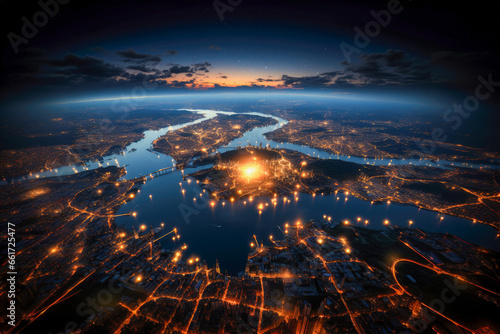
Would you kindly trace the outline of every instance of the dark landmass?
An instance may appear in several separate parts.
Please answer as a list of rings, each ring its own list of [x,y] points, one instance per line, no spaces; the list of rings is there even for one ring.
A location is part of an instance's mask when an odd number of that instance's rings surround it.
[[[416,159],[424,158],[430,160],[464,161],[491,164],[497,164],[500,154],[491,148],[479,148],[465,144],[471,141],[465,136],[460,136],[458,141],[450,139],[448,134],[458,135],[451,131],[445,132],[446,139],[434,140],[431,135],[434,128],[445,126],[433,124],[420,118],[411,117],[406,114],[389,118],[381,116],[375,118],[365,114],[361,119],[359,114],[352,112],[337,113],[312,111],[308,113],[290,112],[286,114],[289,120],[288,124],[275,131],[265,134],[268,139],[278,142],[287,142],[300,145],[306,145],[333,154],[361,157],[365,158]]]
[[[399,284],[414,297],[424,304],[436,310],[452,321],[458,323],[471,330],[476,331],[484,327],[488,327],[497,332],[500,330],[500,322],[496,320],[496,316],[500,311],[500,307],[493,302],[497,298],[486,291],[471,284],[459,279],[455,276],[436,272],[423,266],[410,262],[400,261],[395,268],[397,273],[396,278]],[[454,294],[453,290],[450,290],[450,286],[454,286],[458,293]],[[464,305],[475,305],[472,308],[464,307]],[[444,290],[448,293],[446,295],[442,294]]]
[[[214,164],[213,168],[200,171],[189,175],[202,182],[211,193],[214,199],[220,198],[237,200],[243,198],[262,196],[274,197],[276,193],[283,196],[293,196],[297,191],[313,195],[342,192],[351,194],[358,198],[376,203],[396,203],[413,205],[420,208],[474,220],[500,228],[500,170],[459,168],[445,169],[409,165],[401,166],[378,166],[362,165],[333,159],[325,160],[311,157],[294,151],[282,149],[261,149],[254,147],[247,147],[242,149],[228,152],[197,160],[195,166],[201,166],[205,164]],[[252,168],[259,172],[258,177],[244,178],[242,174],[248,166],[252,166],[251,161],[242,161],[241,157],[251,154],[259,163]]]
[[[170,110],[135,110],[125,113],[118,113],[110,111],[97,111],[92,109],[78,112],[72,111],[65,113],[55,114],[50,118],[17,126],[5,127],[5,132],[2,133],[2,146],[0,152],[0,179],[7,179],[26,175],[30,173],[55,168],[64,165],[76,164],[114,154],[118,154],[128,145],[143,138],[143,132],[147,130],[155,130],[172,125],[180,124],[198,119],[203,116],[186,111]]]
[[[208,155],[220,147],[228,144],[233,140],[240,137],[246,132],[254,128],[276,124],[276,120],[270,118],[251,115],[219,115],[214,118],[199,124],[191,125],[169,133],[156,140],[153,144],[154,149],[159,152],[172,156],[176,161],[178,165],[185,165],[192,159],[199,156]]]
[[[27,181],[0,187],[4,195],[0,204],[0,219],[16,224],[16,263],[22,264],[17,275],[18,324],[14,332],[30,333],[70,331],[78,330],[82,333],[109,332],[121,333],[134,332],[202,333],[231,332],[245,329],[258,333],[293,332],[297,327],[314,328],[321,332],[370,332],[371,328],[382,326],[396,332],[426,328],[457,328],[464,325],[485,329],[496,329],[497,323],[493,308],[482,314],[480,323],[475,323],[471,317],[458,320],[457,325],[440,316],[429,317],[418,291],[431,295],[437,290],[424,284],[414,285],[415,294],[404,294],[391,270],[400,261],[421,261],[451,275],[460,275],[477,285],[462,297],[484,305],[498,304],[498,296],[493,293],[485,294],[486,289],[498,290],[498,254],[469,244],[452,236],[392,227],[386,231],[377,231],[333,222],[330,217],[305,223],[283,224],[284,240],[271,239],[270,246],[256,243],[248,259],[245,271],[239,277],[220,274],[220,268],[209,268],[203,259],[184,257],[185,244],[171,251],[163,249],[156,239],[169,231],[145,229],[129,231],[115,225],[116,212],[123,203],[135,197],[143,181],[117,181],[125,172],[123,168],[109,167],[66,176]],[[313,165],[314,159],[305,156],[308,162],[302,164],[301,156],[254,148],[247,148],[222,154],[225,164],[255,163],[254,157],[264,158],[271,164],[286,158],[305,169]],[[326,168],[327,173],[335,171],[351,181],[355,175],[347,172],[349,165],[332,163],[333,169]],[[460,316],[460,310],[450,307],[447,316]],[[375,172],[369,165],[366,173]],[[6,247],[6,238],[0,242]]]

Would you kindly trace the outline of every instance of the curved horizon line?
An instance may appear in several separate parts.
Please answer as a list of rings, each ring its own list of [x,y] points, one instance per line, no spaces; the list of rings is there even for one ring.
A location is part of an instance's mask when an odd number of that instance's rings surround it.
[[[257,93],[255,92],[220,92],[216,93],[194,92],[193,93],[171,94],[152,95],[140,96],[126,96],[118,97],[98,98],[85,100],[67,101],[69,100],[52,103],[48,103],[47,105],[57,105],[72,104],[94,102],[119,101],[122,100],[143,100],[151,98],[159,98],[176,97],[207,94],[215,95],[238,95],[236,94],[253,95],[257,94],[264,95],[289,95],[293,96],[316,97],[320,96],[325,98],[353,100],[372,101],[403,104],[416,105],[428,105],[426,104],[406,101],[390,100],[364,97],[358,93],[333,93],[328,95],[309,93],[304,94],[276,92]]]

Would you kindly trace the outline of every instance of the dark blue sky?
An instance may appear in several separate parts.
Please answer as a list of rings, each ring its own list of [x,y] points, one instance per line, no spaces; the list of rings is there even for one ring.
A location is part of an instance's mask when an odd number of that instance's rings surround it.
[[[402,94],[439,97],[471,92],[477,84],[477,76],[492,74],[498,79],[499,58],[495,49],[498,44],[499,31],[494,8],[478,8],[447,2],[424,4],[413,1],[309,1],[305,2],[236,0],[196,1],[111,1],[101,2],[73,0],[66,4],[59,4],[57,11],[45,24],[41,24],[34,36],[23,40],[23,16],[32,24],[34,15],[43,9],[36,1],[27,2],[23,9],[10,8],[14,1],[2,1],[3,12],[9,12],[4,38],[2,80],[5,87],[1,99],[6,103],[19,99],[24,100],[27,93],[32,98],[53,99],[83,96],[96,93],[114,95],[144,84],[155,85],[157,93],[204,90],[264,90],[287,89],[342,93]],[[369,25],[373,29],[368,40],[358,39],[356,44],[357,28],[366,34]],[[382,24],[378,23],[373,13],[381,15]]]

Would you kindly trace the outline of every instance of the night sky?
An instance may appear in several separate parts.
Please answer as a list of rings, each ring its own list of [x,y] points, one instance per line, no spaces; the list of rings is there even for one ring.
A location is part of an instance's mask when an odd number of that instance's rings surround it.
[[[201,91],[271,91],[280,90],[320,91],[324,94],[389,94],[417,99],[426,98],[445,104],[458,97],[473,94],[480,75],[500,82],[498,49],[500,32],[497,12],[492,3],[472,6],[455,2],[385,1],[257,1],[253,0],[159,1],[69,1],[65,4],[59,4],[55,14],[39,27],[33,37],[23,39],[23,16],[32,24],[34,15],[43,8],[35,1],[29,1],[21,8],[14,9],[15,0],[1,2],[5,20],[2,72],[2,103],[9,107],[18,102],[59,101],[92,97],[114,97],[145,83],[156,86],[155,94]],[[367,24],[373,29],[368,35],[369,40],[355,40],[357,28],[366,34]],[[494,106],[498,99],[497,94],[487,101]],[[390,13],[388,6],[393,12],[388,19],[383,13]],[[382,24],[376,22],[374,12]]]

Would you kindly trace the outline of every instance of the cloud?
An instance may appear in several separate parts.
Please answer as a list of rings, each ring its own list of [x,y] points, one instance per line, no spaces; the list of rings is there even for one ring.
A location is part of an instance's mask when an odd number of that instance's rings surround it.
[[[345,62],[333,71],[301,76],[284,73],[281,77],[271,76],[258,78],[234,88],[246,88],[275,89],[279,88],[300,89],[348,89],[358,87],[395,86],[426,86],[446,83],[451,84],[463,82],[464,85],[476,82],[479,74],[497,73],[487,70],[499,65],[500,58],[482,53],[460,53],[445,51],[432,54],[430,59],[421,59],[400,50],[389,49],[385,52],[375,53],[364,53],[349,63]],[[123,87],[140,84],[145,80],[166,88],[205,88],[215,85],[207,74],[215,67],[212,63],[202,62],[189,65],[170,63],[160,69],[155,67],[161,59],[154,55],[140,53],[131,48],[116,52],[114,63],[89,55],[81,56],[74,54],[69,54],[59,59],[48,59],[41,49],[28,48],[21,51],[15,60],[9,64],[8,81],[24,85],[32,83],[50,86],[83,87]],[[226,75],[219,69],[214,74],[217,78],[228,79]],[[456,78],[463,75],[461,81]],[[222,85],[221,89],[230,89]],[[171,49],[171,56],[176,53]]]
[[[165,76],[163,77],[171,77],[172,75],[183,74],[187,75],[188,76],[193,76],[193,74],[197,74],[198,75],[202,73],[207,73],[212,66],[213,65],[207,62],[206,62],[204,63],[199,63],[188,66],[188,65],[173,64],[169,64],[169,68],[165,70],[163,70],[163,72]]]
[[[496,52],[467,52],[461,53],[450,51],[433,52],[430,56],[430,64],[436,68],[441,70],[441,76],[446,76],[452,79],[455,84],[465,89],[473,89],[476,84],[478,75],[486,75],[490,73],[499,73],[500,65],[500,53]]]
[[[192,80],[182,81],[175,80],[167,84],[171,87],[176,88],[187,88],[188,85],[192,85],[195,83],[195,79],[190,79]]]
[[[173,65],[168,71],[172,74],[190,73],[192,70],[190,66],[185,66]]]
[[[390,49],[382,53],[365,53],[361,54],[356,62],[349,63],[344,61],[342,62],[343,68],[336,71],[332,71],[310,76],[291,76],[283,73],[281,80],[284,87],[289,88],[297,88],[301,89],[310,88],[342,88],[374,86],[419,85],[434,83],[438,81],[433,73],[433,69],[429,60],[424,60],[410,55],[402,51]],[[275,81],[273,80],[258,78],[257,82]]]
[[[296,88],[319,88],[327,86],[329,82],[330,84],[331,79],[330,77],[318,75],[316,76],[311,76],[295,77],[284,75],[282,77],[283,84],[286,86]]]
[[[157,56],[146,54],[141,54],[137,52],[134,49],[130,48],[124,51],[120,51],[116,52],[116,54],[121,56],[125,62],[129,62],[144,63],[148,62],[157,63],[161,62],[161,58]]]
[[[357,75],[353,78],[360,86],[371,85],[400,85],[423,84],[433,82],[432,71],[429,61],[410,56],[410,55],[399,50],[388,49],[385,53],[371,53],[373,54],[364,53],[360,55],[361,64],[350,64],[345,67],[345,72]]]
[[[178,51],[174,50],[168,50],[167,52],[167,56],[171,56],[179,54],[178,53]]]
[[[360,55],[358,61],[350,63],[344,61],[341,63],[344,67],[340,70],[327,72],[311,76],[307,76],[297,77],[284,74],[281,79],[285,87],[294,88],[342,88],[393,85],[405,85],[426,84],[435,82],[429,62],[417,58],[398,50],[390,49],[383,53],[364,53]],[[266,80],[260,78],[256,80],[262,82]]]
[[[198,71],[209,72],[208,68],[212,68],[213,66],[213,65],[207,62],[203,63],[199,63],[195,64],[192,65],[193,71],[198,72]]]
[[[111,78],[123,74],[123,68],[105,62],[101,59],[91,56],[87,56],[81,57],[73,54],[69,54],[62,59],[48,60],[42,60],[41,64],[52,66],[48,71],[54,74],[78,77],[84,76],[88,77]]]
[[[131,65],[126,67],[128,69],[139,71],[147,73],[153,72],[156,70],[153,68],[151,68],[144,65]]]
[[[257,79],[256,80],[256,81],[261,82],[271,82],[278,81],[282,81],[282,79],[267,79],[259,78]]]

